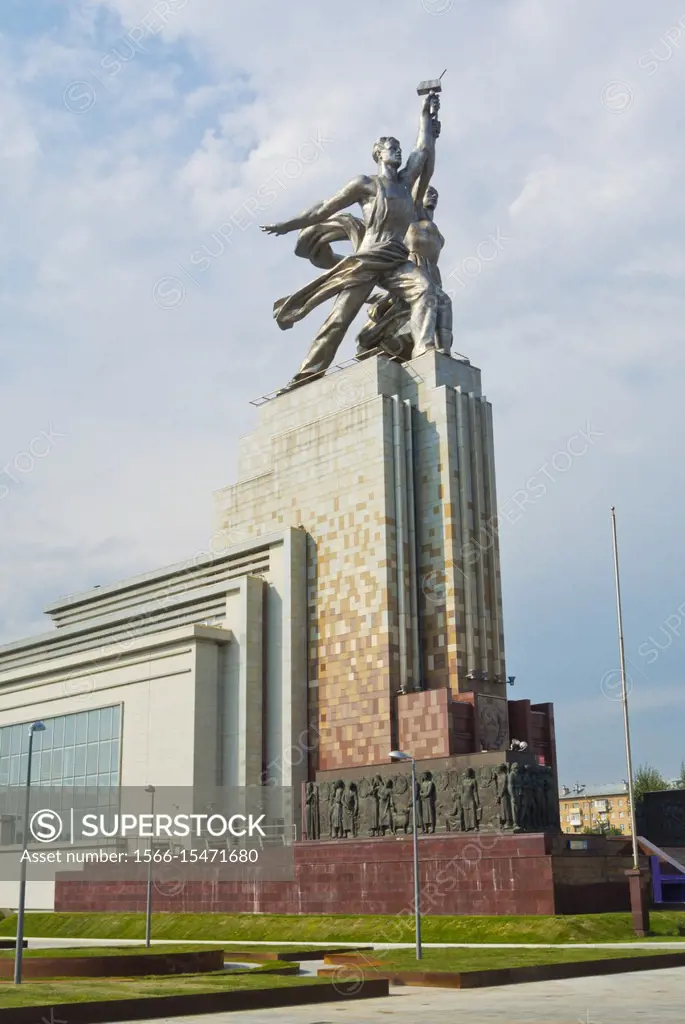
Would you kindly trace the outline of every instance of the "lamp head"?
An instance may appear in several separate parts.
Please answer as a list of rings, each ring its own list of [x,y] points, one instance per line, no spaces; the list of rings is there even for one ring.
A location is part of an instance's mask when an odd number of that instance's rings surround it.
[[[149,794],[153,794],[157,791],[153,785],[149,785],[145,788],[145,792]]]
[[[32,724],[29,731],[32,733],[42,732],[46,731],[46,727],[44,723],[40,721],[37,721]]]
[[[391,761],[410,761],[414,760],[411,756],[401,751],[396,750],[390,752],[389,756]]]

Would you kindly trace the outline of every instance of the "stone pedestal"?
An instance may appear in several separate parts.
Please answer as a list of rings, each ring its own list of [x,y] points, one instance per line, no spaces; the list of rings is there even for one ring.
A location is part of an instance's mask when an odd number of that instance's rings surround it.
[[[427,915],[499,915],[569,914],[628,911],[629,899],[624,875],[631,853],[606,838],[590,836],[586,851],[570,852],[562,835],[453,835],[423,836],[419,839],[422,912]],[[154,895],[156,913],[234,913],[393,915],[382,938],[387,942],[402,941],[400,931],[406,927],[406,915],[414,913],[412,836],[388,837],[381,839],[351,839],[338,842],[296,843],[293,881],[189,881],[165,893],[163,885]],[[141,912],[145,910],[146,881],[107,883],[105,869],[98,869],[98,881],[89,882],[71,872],[58,876],[54,910],[61,912]]]
[[[629,881],[630,903],[633,928],[637,937],[644,937],[650,934],[650,925],[647,880],[649,876],[647,871],[634,868],[626,872]]]
[[[352,365],[260,405],[258,428],[240,441],[238,482],[216,493],[214,528],[227,544],[298,526],[308,533],[307,565],[309,723],[319,745],[310,769],[327,770],[380,763],[399,742],[416,745],[422,732],[425,757],[457,752],[449,722],[464,716],[449,711],[461,701],[473,703],[475,749],[507,749],[509,741],[502,620],[491,407],[481,393],[480,371],[469,363],[430,352],[404,365],[381,356]]]

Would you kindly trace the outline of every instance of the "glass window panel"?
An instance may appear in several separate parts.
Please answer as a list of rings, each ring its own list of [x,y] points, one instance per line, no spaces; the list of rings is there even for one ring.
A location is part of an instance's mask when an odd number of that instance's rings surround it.
[[[85,743],[87,739],[88,725],[88,714],[84,712],[75,716],[76,722],[76,733],[75,738],[77,744]]]
[[[19,754],[21,749],[22,727],[20,726],[13,726],[11,729],[11,754]]]
[[[33,744],[32,780],[35,785],[59,787],[87,783],[95,789],[102,786],[118,788],[119,783],[120,739],[122,706],[117,706],[44,719],[45,731],[34,733]],[[0,728],[0,786],[20,787],[25,785],[31,720],[25,723]],[[54,798],[62,801],[58,793]]]
[[[99,767],[98,769],[100,773],[110,771],[111,749],[112,744],[108,741],[104,741],[99,744]]]
[[[64,717],[59,717],[53,720],[53,748],[61,748],[64,744],[64,728],[65,722]]]
[[[88,788],[94,789],[97,785],[97,775],[93,774],[86,777],[86,784]],[[92,796],[89,800],[89,806],[93,805],[92,804]]]
[[[76,808],[83,808],[85,801],[85,776],[77,776],[75,779],[75,784],[73,794],[73,806]]]
[[[65,716],[64,737],[64,742],[65,746],[73,745],[75,741],[76,716],[72,715]]]
[[[0,823],[0,845],[14,845],[16,842],[16,822],[13,820],[8,820],[6,819]]]
[[[98,769],[98,753],[99,743],[89,743],[87,747],[86,773],[90,775],[96,774]]]
[[[102,773],[98,775],[98,787],[102,787],[104,791],[98,795],[98,803],[109,803],[109,795],[107,791],[110,785],[110,777],[109,773]]]
[[[110,707],[101,710],[100,719],[100,740],[109,740],[112,736],[112,729],[113,709]]]
[[[97,742],[99,738],[99,728],[100,714],[99,710],[95,710],[88,712],[88,742]]]
[[[45,729],[43,732],[34,734],[37,741],[40,735],[42,745],[42,749],[51,749],[53,745],[53,734],[54,724],[52,719],[46,719],[43,724],[45,725]]]

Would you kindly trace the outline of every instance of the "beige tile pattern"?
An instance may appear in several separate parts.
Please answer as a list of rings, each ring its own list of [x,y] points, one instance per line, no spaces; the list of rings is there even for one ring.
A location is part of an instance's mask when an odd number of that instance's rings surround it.
[[[499,607],[500,593],[471,583],[474,608],[481,593],[481,618],[466,615],[462,549],[465,537],[477,537],[471,495],[467,493],[468,532],[462,530],[463,488],[471,488],[471,466],[485,467],[470,456],[474,438],[467,430],[461,464],[457,426],[457,401],[476,403],[477,424],[484,415],[478,369],[430,352],[404,367],[383,358],[360,362],[259,406],[257,428],[240,441],[238,482],[216,493],[214,531],[225,537],[253,538],[288,526],[304,528],[308,535],[307,585],[309,725],[318,738],[318,751],[310,767],[325,770],[383,762],[410,722],[401,723],[397,705],[400,682],[400,642],[395,475],[398,459],[408,459],[406,444],[393,430],[393,395],[412,403],[411,434],[414,456],[417,569],[412,579],[407,536],[404,540],[405,570],[402,585],[406,596],[414,588],[418,601],[422,678],[408,680],[410,688],[451,689],[454,695],[472,687],[467,679],[467,641],[493,675],[497,670],[492,643],[493,603]],[[427,756],[439,756],[448,742],[448,715],[429,701],[411,714],[411,734],[425,733]],[[412,622],[410,615],[406,640],[411,664]],[[491,512],[481,487],[482,517]],[[487,438],[478,427],[481,446],[487,449]]]

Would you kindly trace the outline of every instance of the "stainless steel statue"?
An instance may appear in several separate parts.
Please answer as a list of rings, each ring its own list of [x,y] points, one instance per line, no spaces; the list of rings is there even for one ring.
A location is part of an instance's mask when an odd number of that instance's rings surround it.
[[[438,202],[438,191],[429,185],[423,195],[418,195],[415,203],[416,219],[410,226],[405,237],[411,261],[425,270],[435,287],[437,348],[447,354],[451,351],[453,339],[451,299],[443,289],[438,262],[445,240],[432,219]],[[392,295],[387,295],[374,302],[369,311],[369,318],[357,337],[357,357],[362,358],[382,350],[401,358],[412,358],[412,337],[409,329],[410,311],[407,303]]]
[[[323,375],[331,364],[349,326],[377,286],[384,288],[395,301],[394,308],[386,303],[383,313],[409,322],[413,356],[432,348],[448,351],[451,340],[451,307],[445,305],[437,271],[437,257],[444,241],[433,224],[427,187],[435,163],[435,144],[439,131],[439,83],[426,83],[432,87],[423,92],[418,141],[403,168],[401,146],[395,137],[382,137],[374,144],[372,154],[378,168],[377,175],[356,177],[330,199],[315,206],[291,220],[261,228],[276,236],[300,230],[296,253],[307,258],[326,271],[303,289],[274,303],[274,315],[279,326],[287,330],[326,300],[335,297],[334,308],[315,338],[309,352],[289,386],[295,386]],[[345,238],[351,238],[355,252],[343,257],[331,251],[331,242]],[[378,343],[367,331],[360,342],[359,353],[364,354]],[[357,203],[362,207],[363,221],[341,211]],[[409,241],[424,251],[420,255],[416,248],[413,260],[405,238],[412,225]],[[380,338],[387,339],[390,331],[385,320]],[[423,214],[417,221],[417,203]]]

